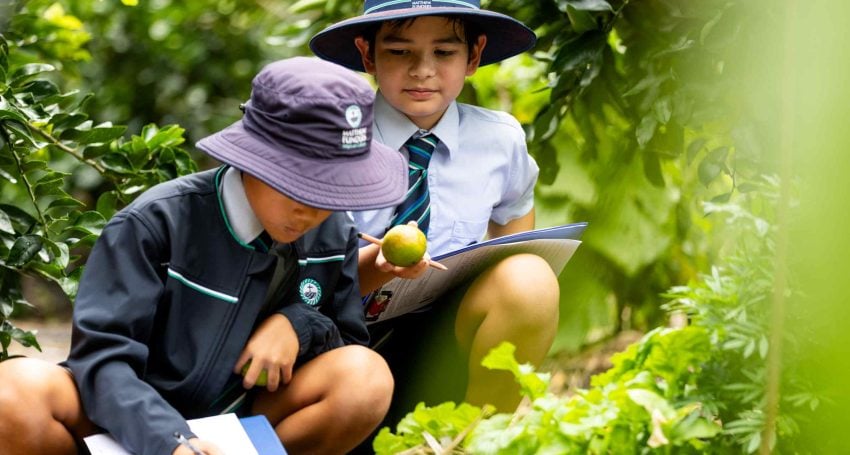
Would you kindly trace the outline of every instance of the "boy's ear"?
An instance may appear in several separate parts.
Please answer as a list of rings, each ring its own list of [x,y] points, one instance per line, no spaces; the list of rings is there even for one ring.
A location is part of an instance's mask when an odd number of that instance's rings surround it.
[[[369,42],[361,36],[355,37],[354,43],[360,53],[363,66],[367,73],[375,76],[375,64],[369,48]]]
[[[481,61],[482,54],[487,42],[487,38],[485,34],[478,35],[477,42],[473,46],[470,54],[468,60],[466,76],[470,76],[474,74],[479,66]]]

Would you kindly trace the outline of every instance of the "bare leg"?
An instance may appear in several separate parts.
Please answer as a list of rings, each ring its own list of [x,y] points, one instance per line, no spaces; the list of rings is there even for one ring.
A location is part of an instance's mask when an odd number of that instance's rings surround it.
[[[503,341],[509,341],[517,347],[516,355],[520,363],[539,365],[549,351],[558,327],[559,301],[559,288],[557,278],[544,260],[535,255],[523,254],[509,257],[482,273],[472,284],[460,304],[455,325],[455,333],[461,349],[469,355],[469,377],[465,401],[475,405],[492,404],[501,412],[513,412],[520,401],[519,389],[511,373],[503,371],[491,371],[481,366],[481,360],[493,348]]]
[[[60,366],[39,359],[15,358],[0,363],[0,452],[4,454],[51,455],[76,455],[78,451],[77,444],[82,438],[95,432],[96,428],[88,419],[83,412],[77,389],[69,372]]]
[[[376,353],[362,346],[346,346],[322,354],[301,367],[296,371],[290,384],[274,393],[262,392],[255,399],[252,412],[266,416],[275,428],[288,452],[295,454],[305,453],[338,454],[346,453],[367,437],[380,422],[386,413],[390,403],[393,387],[392,376],[384,360]]]

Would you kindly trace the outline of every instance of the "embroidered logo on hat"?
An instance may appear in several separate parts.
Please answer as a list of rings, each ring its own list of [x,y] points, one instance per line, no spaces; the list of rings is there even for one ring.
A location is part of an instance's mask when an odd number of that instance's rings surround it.
[[[305,278],[300,284],[299,289],[299,293],[304,303],[313,306],[317,305],[321,298],[322,292],[320,284],[315,280],[311,278]]]
[[[360,126],[362,119],[362,111],[358,105],[352,105],[347,108],[345,113],[347,122],[352,128],[356,128]]]

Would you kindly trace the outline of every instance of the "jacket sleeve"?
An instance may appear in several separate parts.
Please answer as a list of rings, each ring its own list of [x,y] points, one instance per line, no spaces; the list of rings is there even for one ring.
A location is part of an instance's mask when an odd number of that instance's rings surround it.
[[[74,309],[71,353],[66,363],[74,375],[86,413],[93,422],[109,432],[130,451],[142,455],[171,453],[177,445],[173,433],[179,431],[189,438],[192,434],[184,418],[151,386],[143,380],[148,353],[148,342],[155,334],[152,329],[157,308],[164,289],[163,279],[158,272],[160,264],[167,261],[167,247],[155,238],[139,218],[129,213],[122,213],[113,218],[103,231],[91,252],[84,271]]]
[[[349,344],[367,345],[369,340],[359,294],[359,284],[357,275],[358,245],[357,232],[352,223],[345,223],[346,252],[333,293],[333,299],[328,303],[329,307],[321,312],[297,299],[288,299],[291,303],[282,307],[279,312],[289,319],[298,337],[300,345],[299,362],[304,362],[326,351]]]

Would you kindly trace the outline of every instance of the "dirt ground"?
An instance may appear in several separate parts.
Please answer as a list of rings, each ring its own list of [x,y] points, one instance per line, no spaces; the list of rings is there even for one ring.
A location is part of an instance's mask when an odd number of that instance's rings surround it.
[[[71,332],[70,322],[66,321],[51,321],[23,320],[21,321],[12,321],[15,326],[24,330],[37,331],[36,336],[38,342],[42,349],[41,353],[36,348],[26,348],[13,341],[9,348],[10,355],[25,355],[29,357],[41,358],[53,362],[58,362],[65,359],[69,351]]]

